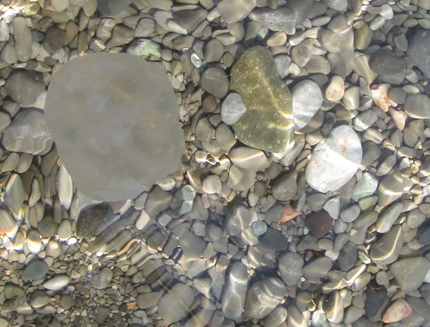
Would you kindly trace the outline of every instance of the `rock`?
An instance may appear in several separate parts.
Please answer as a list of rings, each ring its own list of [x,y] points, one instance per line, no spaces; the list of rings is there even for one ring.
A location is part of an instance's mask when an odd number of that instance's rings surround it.
[[[278,268],[280,273],[283,280],[287,286],[295,286],[303,274],[302,270],[304,263],[303,258],[297,253],[287,252],[282,254],[279,258],[278,263]]]
[[[390,231],[385,234],[374,243],[371,245],[369,253],[371,258],[374,263],[381,265],[387,265],[392,263],[396,261],[400,253],[401,248],[403,245],[403,234],[400,224],[392,227]]]
[[[173,18],[175,22],[183,28],[189,33],[192,33],[201,22],[206,19],[207,15],[207,11],[203,9],[198,9],[194,10],[185,10],[177,11],[173,12]]]
[[[105,16],[111,16],[116,15],[118,14],[129,6],[133,1],[134,0],[97,0],[97,9]]]
[[[299,130],[306,126],[312,118],[320,108],[323,102],[323,98],[321,90],[316,82],[309,80],[304,80],[293,87],[292,91],[293,115],[295,127],[295,130]]]
[[[335,75],[331,78],[330,82],[325,91],[325,96],[327,100],[334,102],[339,101],[343,98],[345,90],[345,84],[343,78],[339,76]]]
[[[347,271],[353,267],[357,259],[357,247],[354,243],[350,242],[347,242],[340,250],[339,252],[338,261],[339,266],[342,271]]]
[[[341,50],[341,40],[337,34],[330,30],[324,29],[322,29],[318,35],[318,39],[321,44],[326,51],[333,53],[339,53]]]
[[[418,30],[409,42],[409,46],[407,52],[407,54],[416,66],[428,77],[430,77],[430,33],[426,30]]]
[[[353,126],[355,130],[360,132],[366,130],[374,124],[378,118],[376,114],[373,110],[367,110],[362,113],[355,117],[355,118],[353,122]]]
[[[263,247],[270,250],[275,251],[285,251],[288,247],[289,243],[287,238],[279,231],[273,228],[269,227],[268,226],[267,232],[262,235],[258,238],[261,245]]]
[[[96,236],[100,233],[112,223],[115,221],[113,212],[111,207],[105,203],[94,205],[90,205],[84,208],[80,211],[76,226],[76,233],[78,237],[89,237]]]
[[[360,140],[351,127],[345,125],[334,128],[329,137],[317,145],[314,149],[305,171],[306,180],[311,187],[320,192],[324,193],[328,191],[335,191],[342,187],[355,173],[358,168],[362,158],[362,150]]]
[[[344,315],[344,301],[342,297],[338,291],[334,291],[336,292],[331,293],[326,300],[323,305],[323,310],[325,311],[326,315],[328,321],[334,324],[339,324],[342,322]]]
[[[314,212],[308,215],[305,220],[305,225],[309,230],[312,235],[316,238],[320,238],[326,235],[330,230],[332,226],[333,220],[333,219],[328,213],[324,211],[319,211],[321,212]]]
[[[236,261],[230,264],[229,270],[226,277],[226,283],[223,290],[222,303],[222,310],[226,318],[230,319],[235,320],[239,319],[242,315],[245,303],[246,296],[248,288],[248,278],[247,269],[245,265],[238,261]]]
[[[423,257],[413,257],[399,260],[391,265],[389,270],[393,275],[399,286],[403,291],[408,292],[413,291],[419,288],[423,282],[427,274],[430,269],[430,262]]]
[[[23,272],[20,278],[24,281],[31,281],[42,280],[46,275],[48,273],[49,267],[45,261],[41,260],[32,260],[26,267]]]
[[[49,290],[56,291],[61,289],[65,287],[69,284],[70,280],[69,276],[63,275],[56,275],[50,279],[43,284],[44,287]]]
[[[327,257],[320,257],[307,264],[303,269],[303,273],[305,278],[309,279],[309,281],[313,283],[320,282],[321,277],[322,278],[326,278],[328,273],[332,266],[333,265],[331,260]]]
[[[58,70],[52,79],[46,99],[45,112],[48,128],[56,143],[59,155],[77,187],[83,193],[94,200],[116,201],[133,198],[145,190],[149,190],[153,184],[179,168],[180,157],[184,152],[184,137],[178,121],[178,106],[171,85],[164,72],[142,59],[133,55],[99,53],[72,60]],[[148,75],[148,79],[141,78]]]
[[[400,202],[390,206],[390,207],[386,209],[383,213],[379,215],[377,222],[376,220],[375,228],[377,232],[382,233],[387,233],[391,228],[397,219],[400,215],[402,211],[404,206],[402,202]]]
[[[403,193],[404,184],[403,179],[397,167],[394,167],[391,171],[387,176],[385,176],[379,184],[378,191],[378,204],[383,207],[390,204],[401,197]]]
[[[285,7],[280,7],[276,9],[271,9],[267,7],[253,10],[249,17],[250,19],[258,22],[262,25],[273,31],[282,31],[289,35],[293,35],[296,30],[296,26],[297,18],[295,14],[289,9]]]
[[[412,118],[423,119],[430,119],[430,101],[429,97],[423,94],[412,94],[407,97],[404,106],[404,110],[407,115]]]
[[[101,289],[106,289],[109,285],[113,277],[113,273],[111,269],[107,267],[104,267],[98,274],[93,277],[93,281],[92,286],[96,289],[103,290]]]
[[[285,285],[281,280],[277,278],[270,277],[263,280],[261,280],[253,284],[249,289],[246,297],[245,308],[245,312],[250,318],[261,319],[265,317],[281,302],[285,295],[286,291]]]
[[[149,56],[161,57],[161,48],[159,44],[151,40],[147,39],[139,38],[140,39],[135,39],[128,47],[126,51],[126,53],[133,55],[144,57],[151,57]]]
[[[252,214],[248,207],[244,203],[240,202],[236,202],[227,210],[227,216],[225,220],[225,229],[228,235],[237,235],[239,234],[248,227],[250,223],[252,218]]]
[[[352,198],[355,202],[362,198],[373,194],[376,190],[378,186],[378,181],[376,177],[371,174],[367,172],[365,172],[362,176],[362,177],[356,185],[354,189]]]
[[[402,320],[407,317],[412,313],[412,309],[410,305],[403,299],[398,299],[390,305],[383,315],[382,321],[387,324],[391,324]]]
[[[337,11],[344,12],[345,12],[348,6],[348,1],[346,0],[323,0],[322,2],[330,8]]]
[[[221,0],[217,5],[217,9],[221,16],[227,24],[230,24],[238,22],[242,20],[249,15],[250,12],[255,8],[256,4],[256,0]]]
[[[158,304],[158,314],[163,320],[165,324],[171,324],[180,320],[186,316],[188,312],[190,307],[194,300],[194,293],[192,289],[188,286],[184,284],[179,282],[172,287],[168,292],[163,295]]]
[[[4,131],[2,139],[2,144],[8,151],[28,153],[34,155],[42,155],[47,153],[51,149],[53,142],[51,135],[48,131],[45,121],[43,111],[33,108],[28,108],[24,109],[21,109],[15,117],[10,125]]]
[[[32,71],[14,71],[7,79],[5,85],[5,89],[11,98],[20,104],[24,106],[30,105],[35,102],[40,95],[44,92],[45,86],[42,74]]]
[[[222,121],[228,125],[232,125],[238,121],[246,111],[247,109],[243,101],[241,96],[237,93],[229,93],[224,100],[221,106],[221,117]]]
[[[249,146],[272,152],[283,152],[292,139],[294,127],[293,123],[291,94],[285,84],[278,78],[275,66],[271,52],[263,47],[259,46],[246,50],[233,67],[231,73],[231,88],[240,94],[247,108],[247,110],[233,126],[235,133],[240,141]],[[271,126],[270,130],[266,126]]]
[[[3,234],[7,236],[11,239],[15,239],[14,238],[18,230],[18,223],[8,211],[1,209],[0,210],[0,234]]]
[[[59,50],[60,49],[66,44],[67,40],[66,32],[63,30],[57,27],[52,27],[47,30],[43,40],[43,46],[45,50],[52,54]]]
[[[403,72],[406,68],[406,62],[404,58],[399,57],[391,51],[383,49],[381,49],[371,55],[369,59],[369,65],[372,70],[378,74],[384,76],[397,74]]]
[[[364,292],[365,298],[365,304],[364,309],[365,307],[366,314],[369,318],[376,321],[379,317],[381,307],[387,302],[387,293],[388,293],[386,288],[379,285],[375,282],[371,282],[368,286]]]
[[[229,87],[229,81],[227,76],[224,70],[216,67],[207,68],[203,73],[201,77],[201,85],[204,90],[215,97],[219,99],[223,98],[227,95]]]
[[[260,150],[252,148],[246,147],[236,147],[230,151],[230,158],[232,162],[240,168],[258,170],[263,170],[269,167],[270,163],[264,152]]]
[[[146,293],[138,295],[136,298],[136,302],[137,306],[141,309],[147,309],[156,306],[162,294],[161,293],[153,292],[149,292],[151,293]]]
[[[273,197],[280,201],[287,201],[291,199],[296,195],[297,191],[297,173],[298,172],[294,171],[283,175],[277,179],[271,188]]]

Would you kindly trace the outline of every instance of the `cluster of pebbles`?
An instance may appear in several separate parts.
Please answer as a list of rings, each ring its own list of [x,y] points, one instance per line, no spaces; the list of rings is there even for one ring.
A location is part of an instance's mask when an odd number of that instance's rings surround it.
[[[0,125],[1,137],[0,200],[0,326],[263,326],[267,327],[390,326],[430,326],[430,223],[430,156],[429,50],[430,0],[374,0],[369,3],[358,0],[132,0],[5,0],[0,6]],[[47,87],[55,71],[68,61],[95,52],[128,53],[162,64],[180,102],[179,116],[187,144],[180,170],[133,199],[109,203],[91,200],[76,189],[47,130],[43,113]],[[233,68],[248,48],[272,54],[269,63],[238,69]],[[260,113],[249,119],[249,103],[270,108],[288,118],[282,123]],[[279,76],[255,81],[253,68],[267,71],[273,63]],[[281,147],[276,137],[264,138],[274,127],[291,137]],[[241,79],[254,87],[246,99]],[[251,131],[260,131],[257,141]]]

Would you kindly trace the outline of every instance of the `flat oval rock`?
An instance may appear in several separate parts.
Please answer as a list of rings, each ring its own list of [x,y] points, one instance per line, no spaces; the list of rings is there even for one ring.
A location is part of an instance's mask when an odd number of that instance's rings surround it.
[[[344,125],[335,128],[327,139],[318,144],[313,151],[305,172],[306,180],[309,185],[314,189],[323,193],[337,190],[344,185],[355,173],[359,167],[362,157],[362,149],[360,140],[354,130],[348,126]]]
[[[63,66],[53,76],[47,95],[45,109],[46,122],[57,146],[58,152],[79,191],[95,200],[114,201],[134,198],[145,190],[149,190],[153,184],[179,168],[180,158],[184,151],[184,136],[178,120],[179,109],[172,87],[165,73],[154,65],[135,55],[98,53],[74,59]]]
[[[271,52],[267,49],[261,46],[257,46],[246,50],[233,67],[231,73],[231,88],[240,94],[247,108],[245,112],[233,126],[235,132],[239,140],[246,145],[271,152],[283,152],[294,136],[294,127],[292,111],[292,99],[291,94],[284,82],[278,76],[276,67]]]

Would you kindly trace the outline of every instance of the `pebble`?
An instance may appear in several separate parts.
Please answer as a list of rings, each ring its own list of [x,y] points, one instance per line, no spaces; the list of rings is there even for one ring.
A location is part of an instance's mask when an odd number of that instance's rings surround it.
[[[310,41],[305,41],[293,47],[291,51],[291,57],[294,63],[299,67],[305,67],[311,58],[312,56],[312,51],[313,45]]]
[[[413,291],[419,288],[423,282],[427,273],[430,269],[430,262],[423,257],[412,257],[399,260],[392,264],[389,269],[393,275],[399,286],[402,290],[408,292]]]
[[[388,205],[396,200],[402,196],[403,192],[404,182],[399,170],[395,166],[389,174],[380,181],[378,188],[378,199],[379,197],[378,203],[380,206],[384,206]]]
[[[399,299],[392,303],[391,303],[387,310],[385,312],[382,318],[382,321],[387,324],[390,324],[398,322],[411,315],[412,311],[412,309],[410,305],[403,299]]]
[[[270,163],[264,152],[260,150],[247,147],[236,147],[230,151],[230,158],[233,163],[239,167],[246,169],[263,170],[269,167]]]
[[[100,233],[114,221],[114,215],[111,207],[104,203],[99,204],[87,206],[80,211],[78,219],[76,226],[76,233],[78,237],[89,237],[96,236]]]
[[[392,263],[396,261],[400,253],[400,251],[403,245],[403,234],[400,224],[392,227],[390,231],[385,234],[374,243],[371,245],[369,253],[371,258],[374,263],[381,265],[387,265]]]
[[[378,179],[370,173],[367,172],[363,174],[361,178],[356,185],[353,192],[352,198],[355,202],[362,198],[373,194],[376,190],[378,186]]]
[[[147,309],[156,306],[160,298],[161,294],[156,292],[150,292],[148,293],[140,294],[136,297],[136,301],[137,305],[140,309]]]
[[[24,106],[30,105],[35,102],[38,98],[45,90],[45,86],[42,74],[32,71],[15,71],[10,75],[6,81],[5,86],[6,91],[13,100]]]
[[[218,175],[210,175],[204,179],[202,183],[202,187],[204,192],[208,194],[219,194],[221,191],[222,187],[222,183]]]
[[[353,122],[353,126],[355,130],[361,132],[366,130],[372,126],[377,120],[378,118],[376,114],[373,110],[366,110],[366,111],[360,114],[354,118]]]
[[[37,155],[46,154],[51,148],[53,141],[51,134],[48,131],[43,112],[38,109],[21,109],[12,122],[5,130],[2,137],[2,145],[8,150],[14,152],[22,152]]]
[[[41,260],[32,260],[26,267],[23,272],[20,278],[24,281],[35,281],[44,279],[44,278],[48,272],[49,268],[49,267],[45,261]]]
[[[318,35],[318,40],[321,44],[324,49],[331,53],[339,53],[341,50],[341,40],[339,36],[337,34],[330,30],[326,29],[322,29]]]
[[[285,174],[278,178],[277,178],[271,188],[273,197],[280,201],[287,201],[291,199],[296,195],[297,191],[297,176],[298,176],[297,172],[293,171],[293,172]]]
[[[285,251],[288,247],[289,243],[287,238],[279,231],[273,228],[269,227],[268,226],[267,232],[262,235],[258,237],[258,239],[262,247],[274,251]]]
[[[337,75],[334,75],[331,79],[325,91],[325,96],[327,100],[334,102],[340,101],[343,98],[345,90],[345,86],[343,78]]]
[[[235,23],[240,21],[249,15],[256,5],[256,0],[240,0],[236,1],[226,0],[221,0],[217,5],[217,9],[219,13],[226,23],[229,24]]]
[[[332,226],[333,220],[333,219],[328,213],[324,211],[319,211],[321,212],[314,212],[308,215],[305,220],[305,225],[309,230],[314,237],[316,238],[320,238],[326,235],[330,230]]]
[[[292,92],[293,113],[295,128],[295,130],[299,130],[306,126],[312,118],[320,108],[323,102],[323,98],[321,90],[318,85],[318,84],[311,80],[304,80],[293,87]]]
[[[256,46],[245,51],[233,67],[231,73],[231,88],[240,94],[247,108],[247,110],[235,124],[233,127],[237,137],[241,142],[249,146],[271,152],[283,152],[293,139],[293,127],[292,104],[291,95],[288,89],[281,79],[277,76],[276,67],[271,52],[262,46]],[[271,126],[269,131],[266,126]]]
[[[183,28],[189,33],[192,33],[197,27],[201,23],[206,19],[208,12],[203,9],[196,9],[194,10],[184,10],[173,12],[173,18],[175,22]],[[216,40],[211,40],[208,44],[211,42],[215,42],[216,43],[220,41]],[[214,62],[212,61],[207,61],[208,62]],[[217,56],[213,57],[214,58]]]
[[[0,210],[0,234],[4,234],[5,235],[11,239],[14,239],[19,227],[17,222],[9,212],[5,210],[1,209]]]
[[[384,49],[381,49],[376,52],[370,56],[369,60],[369,64],[370,68],[378,74],[383,76],[390,75],[394,75],[403,72],[406,68],[406,63],[404,59],[399,57],[392,52]]]
[[[327,276],[327,275],[333,264],[330,258],[326,257],[319,257],[321,258],[317,258],[306,265],[304,266],[303,271],[304,277],[310,281],[310,282],[315,283],[320,282],[320,279],[328,277]]]
[[[423,94],[412,94],[407,97],[404,106],[404,110],[407,115],[412,118],[421,119],[430,119],[430,98]]]
[[[248,276],[246,266],[241,263],[236,261],[230,264],[229,270],[226,279],[226,283],[223,290],[222,305],[222,310],[226,318],[236,320],[240,318],[244,309],[246,296],[248,288]]]
[[[281,302],[285,295],[286,291],[285,284],[281,280],[277,278],[270,277],[263,280],[257,282],[252,285],[249,289],[246,296],[245,307],[245,312],[249,317],[257,319],[262,319],[275,309],[276,306]]]
[[[269,30],[276,31],[282,31],[289,35],[293,35],[296,31],[296,26],[297,18],[295,14],[289,9],[285,7],[280,7],[275,10],[268,8],[261,8],[253,10],[248,17],[253,21],[259,22],[263,26],[267,27]]]
[[[346,109],[350,110],[354,110],[358,109],[359,105],[360,95],[361,91],[359,87],[353,86],[345,90],[344,95],[342,99],[342,103]]]
[[[201,84],[203,89],[210,94],[219,99],[223,98],[227,95],[229,88],[229,81],[227,76],[224,70],[216,67],[207,68],[203,73],[201,77]]]
[[[412,38],[409,42],[407,53],[408,56],[419,69],[426,75],[430,78],[430,63],[428,60],[428,54],[426,50],[430,42],[430,33],[426,30],[421,29],[416,31],[416,32]]]
[[[45,50],[52,54],[59,50],[60,49],[66,44],[67,40],[66,32],[58,27],[52,27],[47,30],[43,40],[43,46]]]
[[[107,288],[111,282],[113,277],[113,273],[111,269],[107,267],[104,267],[98,274],[93,277],[92,285],[95,289],[99,289],[99,290]]]
[[[178,282],[167,292],[162,296],[158,304],[158,308],[157,312],[166,324],[171,324],[180,320],[186,316],[190,307],[194,300],[194,293],[192,289],[188,286],[182,283]]]
[[[324,141],[317,145],[313,151],[305,172],[306,180],[311,187],[316,190],[323,193],[336,190],[343,186],[355,173],[358,168],[362,158],[362,152],[361,143],[355,132],[348,126],[344,125],[334,128],[329,137]]]
[[[341,296],[339,292],[335,291],[336,292],[331,293],[328,297],[324,303],[323,308],[326,314],[327,320],[333,324],[337,324],[341,323],[344,317],[344,301]]]
[[[403,203],[399,202],[399,203],[394,204],[389,207],[381,214],[376,222],[375,227],[377,232],[382,233],[387,233],[391,228],[401,213],[404,207]]]
[[[297,253],[287,252],[282,254],[279,258],[278,263],[278,268],[280,273],[283,280],[287,286],[295,286],[302,276],[303,275],[302,270],[304,263],[303,258]]]
[[[70,280],[69,276],[63,275],[56,275],[50,279],[43,284],[44,288],[49,290],[56,291],[61,289],[65,287],[69,284]]]
[[[238,235],[250,225],[252,217],[252,214],[248,207],[243,203],[239,202],[235,202],[229,209],[227,212],[227,216],[225,220],[225,229],[228,235]]]
[[[105,16],[111,16],[119,14],[121,12],[129,6],[133,1],[134,0],[97,0],[97,9]]]
[[[224,100],[221,107],[221,117],[222,121],[228,125],[232,125],[236,123],[240,119],[247,109],[243,101],[241,96],[237,93],[229,93]]]

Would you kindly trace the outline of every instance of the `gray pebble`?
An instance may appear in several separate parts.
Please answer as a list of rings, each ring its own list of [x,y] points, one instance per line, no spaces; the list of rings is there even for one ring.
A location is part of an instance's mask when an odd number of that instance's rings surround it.
[[[296,24],[297,18],[295,14],[289,9],[285,7],[280,7],[274,10],[267,7],[254,10],[249,16],[250,19],[258,22],[262,25],[273,31],[283,31],[289,35],[293,35],[296,30]]]
[[[413,291],[420,287],[426,275],[430,269],[430,262],[426,259],[422,257],[413,257],[411,258],[402,259],[394,263],[390,267],[390,272],[392,273],[400,288],[405,291]]]
[[[236,261],[231,263],[226,278],[226,283],[224,287],[223,293],[222,304],[222,310],[226,318],[236,320],[240,318],[245,305],[245,301],[248,288],[248,280],[247,267],[240,262]]]
[[[15,71],[8,77],[6,81],[5,86],[6,91],[12,99],[24,106],[29,105],[35,102],[40,95],[44,92],[45,86],[42,74],[32,71]]]
[[[94,276],[93,281],[93,287],[97,289],[106,289],[109,285],[112,280],[113,276],[113,273],[111,269],[107,267],[104,267],[98,274]]]
[[[201,77],[201,85],[204,90],[215,97],[219,99],[223,98],[227,95],[229,88],[229,80],[224,70],[216,67],[212,67],[205,70]]]
[[[303,274],[302,270],[304,263],[303,258],[297,253],[290,252],[286,252],[279,257],[278,266],[279,271],[283,280],[288,286],[295,286]]]

